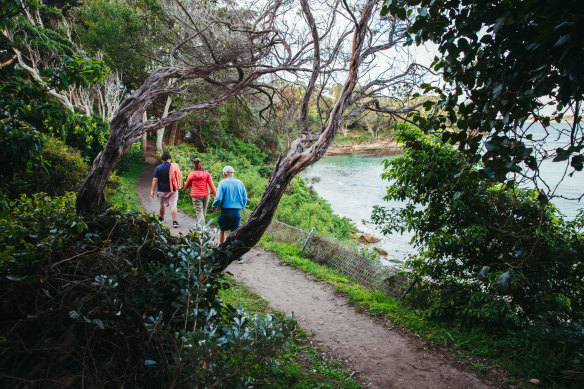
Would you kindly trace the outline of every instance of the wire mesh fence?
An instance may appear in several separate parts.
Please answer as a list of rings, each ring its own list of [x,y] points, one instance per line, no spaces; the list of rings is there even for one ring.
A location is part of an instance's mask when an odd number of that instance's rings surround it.
[[[296,245],[300,250],[306,244],[304,251],[304,256],[319,264],[332,268],[349,277],[365,287],[379,290],[390,296],[399,297],[406,289],[409,283],[407,275],[399,273],[397,268],[384,265],[377,260],[373,260],[335,242],[324,237],[314,236],[306,243],[309,233],[305,231],[277,221],[273,220],[265,233],[275,241]]]

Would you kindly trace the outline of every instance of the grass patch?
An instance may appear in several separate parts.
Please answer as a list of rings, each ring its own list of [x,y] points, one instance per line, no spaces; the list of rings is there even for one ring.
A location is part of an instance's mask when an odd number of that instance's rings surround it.
[[[265,388],[332,388],[355,389],[360,388],[359,384],[352,379],[349,371],[342,369],[339,363],[325,360],[316,348],[312,347],[310,340],[304,331],[298,328],[295,332],[292,346],[283,354],[277,357],[277,363],[268,369],[260,365],[254,365],[246,376],[253,379],[254,387]],[[226,279],[230,287],[221,290],[219,296],[224,302],[234,306],[241,305],[246,311],[262,315],[271,314],[276,312],[266,301],[243,284],[234,280],[231,276],[227,275]]]
[[[133,211],[138,211],[143,208],[137,192],[136,187],[144,171],[145,163],[137,163],[131,165],[127,170],[117,176],[119,180],[119,185],[110,196],[108,200],[111,204],[118,206],[126,206]]]

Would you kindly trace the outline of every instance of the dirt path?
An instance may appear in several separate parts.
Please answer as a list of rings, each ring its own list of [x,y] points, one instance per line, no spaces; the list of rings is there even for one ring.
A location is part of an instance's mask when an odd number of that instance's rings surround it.
[[[258,248],[255,248],[244,256],[244,264],[232,263],[227,269],[237,280],[243,282],[253,291],[267,300],[272,307],[283,312],[293,312],[300,326],[308,333],[313,335],[313,339],[329,358],[340,361],[344,368],[354,371],[356,379],[366,388],[496,388],[471,372],[459,361],[446,355],[435,353],[417,346],[415,341],[402,335],[389,324],[376,321],[350,306],[346,298],[338,295],[330,285],[309,279],[306,274],[282,264],[276,255]],[[158,213],[158,200],[150,198],[150,187],[155,166],[147,166],[137,188],[141,200],[146,210]],[[186,233],[194,223],[194,218],[179,211],[178,220],[181,228],[176,229],[170,228],[172,234]],[[164,225],[170,227],[171,219],[168,213]]]

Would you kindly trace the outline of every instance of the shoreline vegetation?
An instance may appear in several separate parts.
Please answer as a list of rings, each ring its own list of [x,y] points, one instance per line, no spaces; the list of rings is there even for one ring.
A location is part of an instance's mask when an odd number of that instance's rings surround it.
[[[401,143],[397,142],[393,137],[389,139],[378,139],[367,142],[358,142],[343,144],[333,144],[327,149],[326,155],[345,155],[357,153],[362,153],[386,155],[396,155],[401,153]]]

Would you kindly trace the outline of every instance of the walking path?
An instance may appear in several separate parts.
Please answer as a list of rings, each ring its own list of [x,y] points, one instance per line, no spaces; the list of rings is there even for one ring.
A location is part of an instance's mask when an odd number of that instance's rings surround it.
[[[329,358],[340,361],[343,367],[355,372],[355,377],[365,388],[497,388],[467,368],[464,364],[446,353],[439,353],[424,348],[423,344],[403,335],[389,323],[381,323],[362,313],[358,312],[348,303],[346,298],[338,295],[330,285],[310,279],[308,275],[282,264],[276,255],[255,247],[244,256],[244,264],[232,263],[227,269],[233,276],[270,303],[272,307],[280,311],[294,314],[301,328],[313,336],[313,340]],[[142,203],[147,211],[158,213],[159,204],[157,199],[150,198],[150,189],[155,165],[147,165],[137,188]],[[195,220],[179,210],[178,219],[180,227],[176,229],[172,228],[169,210],[164,225],[170,228],[172,234],[187,233]]]

